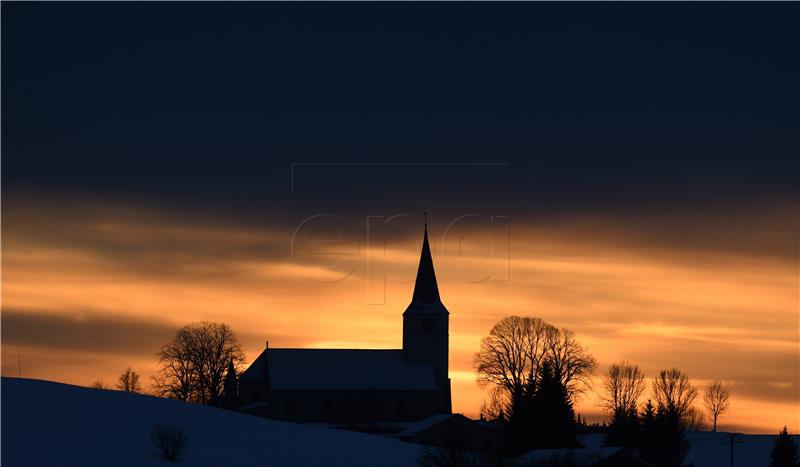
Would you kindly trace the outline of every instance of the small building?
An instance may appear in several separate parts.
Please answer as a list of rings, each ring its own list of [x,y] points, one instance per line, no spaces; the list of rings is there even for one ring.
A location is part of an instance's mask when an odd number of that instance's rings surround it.
[[[396,436],[404,441],[436,447],[476,452],[497,452],[501,447],[502,438],[500,430],[489,426],[479,421],[472,420],[460,414],[441,414],[432,416],[418,422],[410,424]]]
[[[412,300],[403,314],[403,348],[390,350],[266,348],[239,378],[236,408],[244,412],[285,421],[347,424],[382,422],[405,422],[422,420],[434,415],[451,413],[451,395],[448,368],[449,312],[441,301],[429,243],[426,222],[418,270]]]

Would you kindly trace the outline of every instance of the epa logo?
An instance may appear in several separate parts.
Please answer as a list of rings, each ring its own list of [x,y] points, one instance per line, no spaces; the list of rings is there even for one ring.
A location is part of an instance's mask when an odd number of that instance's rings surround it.
[[[369,304],[386,304],[388,290],[391,284],[412,282],[415,276],[423,241],[426,234],[433,255],[437,276],[444,279],[476,284],[492,281],[510,281],[510,221],[508,216],[486,215],[471,213],[456,216],[443,223],[405,213],[384,216],[370,215],[358,218],[321,213],[306,217],[299,222],[293,232],[290,245],[292,262],[317,273],[308,275],[310,280],[323,283],[337,283],[347,280],[365,280]]]

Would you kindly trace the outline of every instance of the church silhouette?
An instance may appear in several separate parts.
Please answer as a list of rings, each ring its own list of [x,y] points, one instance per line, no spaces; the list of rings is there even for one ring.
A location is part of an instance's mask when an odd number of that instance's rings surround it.
[[[360,423],[384,421],[389,422],[418,421],[434,415],[451,413],[451,396],[448,364],[449,312],[441,301],[430,248],[426,221],[419,265],[412,300],[403,314],[403,349],[310,349],[288,348],[266,348],[240,377],[236,405],[240,411],[271,418],[299,422]]]

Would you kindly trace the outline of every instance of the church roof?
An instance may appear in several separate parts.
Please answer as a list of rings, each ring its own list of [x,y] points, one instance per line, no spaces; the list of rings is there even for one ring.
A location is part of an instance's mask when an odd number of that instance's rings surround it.
[[[462,416],[459,414],[451,414],[436,414],[422,420],[407,425],[402,431],[397,434],[398,437],[409,437],[425,431],[453,417]]]
[[[289,390],[293,389],[316,390],[436,390],[437,388],[431,364],[408,364],[403,350],[310,349],[266,348],[240,378],[244,381],[265,381],[268,375],[270,387],[277,390]]]
[[[438,288],[428,237],[427,226],[427,221],[425,224],[424,237],[415,285],[411,303],[404,313],[449,313],[441,301]]]

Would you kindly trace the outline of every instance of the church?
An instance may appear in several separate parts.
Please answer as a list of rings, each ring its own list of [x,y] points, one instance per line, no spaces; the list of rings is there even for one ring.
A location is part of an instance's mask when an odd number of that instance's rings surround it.
[[[402,349],[318,349],[284,348],[266,348],[239,378],[237,405],[240,411],[275,419],[298,422],[356,423],[417,421],[439,414],[451,414],[451,395],[448,368],[449,312],[441,301],[429,243],[426,223],[413,296],[403,315]]]

